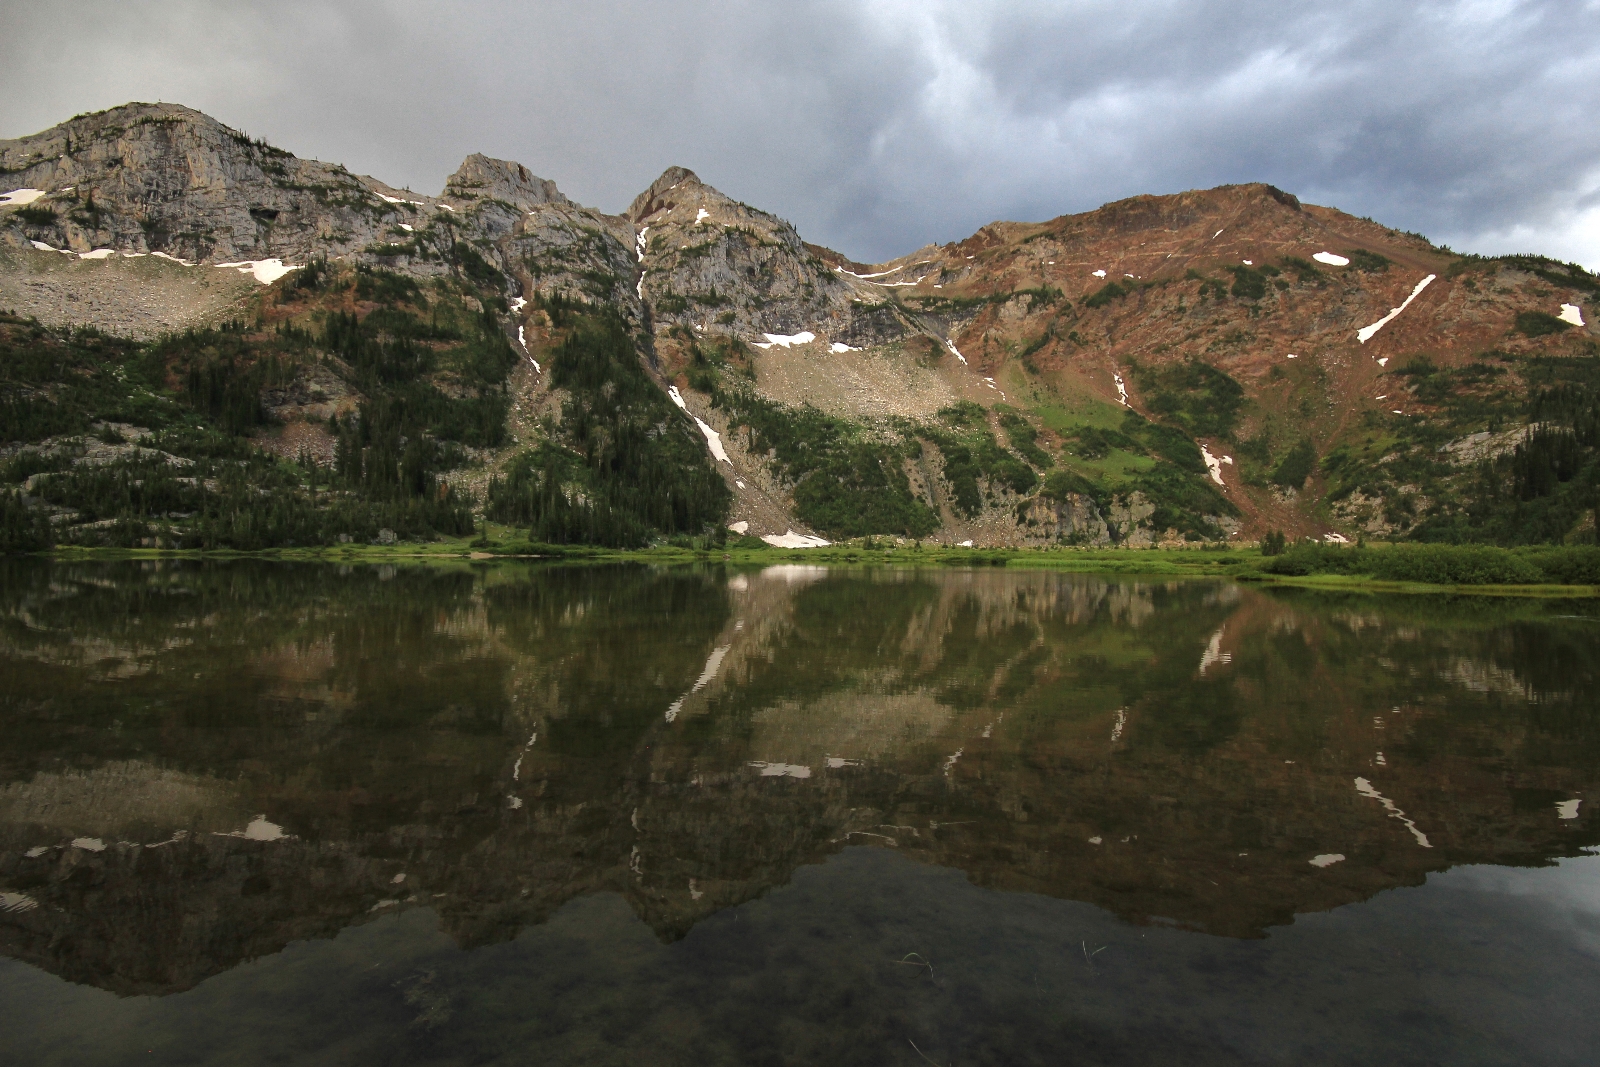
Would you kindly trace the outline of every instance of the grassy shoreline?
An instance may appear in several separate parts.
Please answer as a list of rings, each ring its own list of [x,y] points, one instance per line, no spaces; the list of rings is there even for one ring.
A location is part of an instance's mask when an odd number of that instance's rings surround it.
[[[508,528],[498,541],[491,526],[489,539],[449,538],[431,542],[295,547],[253,551],[59,547],[38,557],[64,561],[126,560],[247,559],[358,564],[395,563],[483,564],[506,561],[580,563],[632,562],[668,565],[722,563],[737,566],[797,564],[840,566],[946,567],[992,567],[1153,578],[1227,578],[1255,584],[1338,592],[1442,594],[1502,597],[1600,598],[1600,585],[1564,582],[1480,582],[1400,581],[1350,573],[1272,574],[1274,559],[1253,548],[1160,548],[1118,549],[1040,548],[986,549],[928,546],[840,544],[823,548],[789,549],[743,544],[696,547],[666,545],[627,550],[578,545],[548,545],[510,539]],[[1379,552],[1416,551],[1408,547],[1387,546]]]

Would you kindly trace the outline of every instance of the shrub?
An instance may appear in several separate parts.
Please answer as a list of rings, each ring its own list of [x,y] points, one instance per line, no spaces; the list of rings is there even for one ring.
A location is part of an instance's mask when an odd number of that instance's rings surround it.
[[[1316,574],[1365,574],[1381,580],[1446,585],[1537,584],[1547,580],[1545,571],[1533,559],[1502,548],[1477,545],[1418,545],[1396,546],[1384,551],[1323,545],[1294,545],[1262,568],[1267,573],[1297,576]],[[1581,575],[1600,568],[1600,551],[1591,557],[1577,552],[1556,562],[1555,567],[1564,574]]]
[[[1438,584],[1537,584],[1545,579],[1544,573],[1530,561],[1505,549],[1489,546],[1465,545],[1419,545],[1399,547],[1371,554],[1371,573],[1378,579]]]
[[[1361,549],[1349,549],[1313,544],[1298,544],[1285,547],[1268,563],[1262,568],[1265,573],[1289,576],[1306,576],[1314,574],[1362,574],[1370,572],[1369,552]]]
[[[1224,437],[1231,433],[1244,399],[1243,387],[1227,374],[1196,359],[1190,360],[1161,369],[1133,368],[1151,411],[1175,421],[1191,434]]]
[[[1099,308],[1108,305],[1111,301],[1127,294],[1128,290],[1115,281],[1107,283],[1094,293],[1083,300],[1083,306],[1090,308]]]
[[[55,224],[58,220],[56,213],[48,207],[25,206],[15,210],[15,216],[28,224],[39,226],[50,226]]]
[[[1102,487],[1079,474],[1068,470],[1057,470],[1049,474],[1041,491],[1043,496],[1062,502],[1072,495],[1086,496],[1098,500],[1106,494]]]
[[[1260,271],[1248,266],[1238,265],[1229,268],[1235,279],[1231,289],[1232,294],[1236,299],[1258,300],[1266,295],[1266,276]]]
[[[506,284],[505,278],[501,271],[486,260],[477,250],[467,243],[458,241],[451,248],[446,258],[459,269],[463,277],[480,286],[503,290]]]
[[[1019,414],[1012,411],[1001,411],[1000,422],[1007,432],[1013,448],[1036,467],[1042,470],[1053,466],[1053,460],[1044,450],[1037,445],[1037,430]]]
[[[1541,571],[1549,581],[1561,584],[1582,585],[1600,585],[1600,546],[1563,546],[1530,553],[1528,560]]]
[[[382,269],[358,265],[356,269],[357,275],[356,295],[359,300],[390,304],[415,299],[420,296],[421,289],[414,280],[404,275]]]
[[[1287,453],[1274,470],[1270,478],[1274,485],[1297,489],[1301,488],[1316,466],[1317,457],[1314,445],[1308,438],[1304,438]]]
[[[1513,330],[1532,338],[1562,333],[1570,328],[1571,324],[1555,316],[1543,311],[1522,311],[1517,314]]]
[[[1366,273],[1379,273],[1387,271],[1392,263],[1388,258],[1378,253],[1363,249],[1351,249],[1343,253],[1351,260],[1349,268]]]

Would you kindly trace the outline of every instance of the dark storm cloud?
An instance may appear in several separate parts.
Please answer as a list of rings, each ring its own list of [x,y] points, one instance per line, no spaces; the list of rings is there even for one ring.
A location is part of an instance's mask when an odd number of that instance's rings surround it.
[[[444,4],[383,2],[124,3],[19,4],[0,43],[0,136],[34,132],[74,113],[136,99],[178,100],[293,150],[431,192],[469,151],[520,160],[582,202],[618,211],[668,164],[689,165],[728,194],[792,218],[807,236],[867,260],[899,254],[925,242],[955,239],[996,218],[1042,219],[1129,195],[1258,180],[1471,250],[1537,249],[1600,266],[1600,2],[1573,0],[1312,4],[1273,2],[886,3],[586,2]]]

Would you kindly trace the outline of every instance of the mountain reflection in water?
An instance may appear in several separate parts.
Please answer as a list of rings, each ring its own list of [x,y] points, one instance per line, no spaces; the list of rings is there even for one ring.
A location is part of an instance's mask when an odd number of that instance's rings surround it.
[[[610,891],[667,944],[851,846],[876,846],[933,867],[956,868],[975,886],[1093,904],[1127,921],[1245,939],[1463,864],[1542,865],[1600,842],[1592,794],[1600,767],[1598,628],[1569,603],[1271,594],[1228,583],[1139,581],[1007,570],[832,570],[794,565],[749,572],[635,567],[347,567],[253,563],[28,564],[0,565],[0,954],[115,994],[171,994],[290,944],[415,911],[460,949],[506,943],[584,896]],[[427,981],[401,992],[426,1015]]]

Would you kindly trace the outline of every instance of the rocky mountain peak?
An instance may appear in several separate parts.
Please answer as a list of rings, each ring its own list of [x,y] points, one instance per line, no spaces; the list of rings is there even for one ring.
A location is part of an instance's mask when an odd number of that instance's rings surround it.
[[[79,253],[166,254],[185,261],[302,260],[314,254],[346,253],[363,247],[380,236],[394,207],[340,165],[305,160],[181,105],[140,103],[79,116],[41,133],[0,143],[0,170],[7,174],[6,187],[29,190],[29,211],[0,214],[0,244]]]
[[[571,204],[570,200],[560,192],[554,182],[534,175],[520,163],[490,158],[478,152],[468,156],[446,182],[442,198],[447,200],[468,201],[488,199],[506,202],[524,212],[545,204]]]
[[[662,209],[665,205],[664,200],[666,194],[688,183],[708,189],[693,171],[680,166],[671,166],[631,203],[625,216],[636,222]]]

